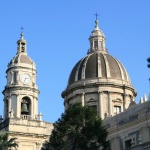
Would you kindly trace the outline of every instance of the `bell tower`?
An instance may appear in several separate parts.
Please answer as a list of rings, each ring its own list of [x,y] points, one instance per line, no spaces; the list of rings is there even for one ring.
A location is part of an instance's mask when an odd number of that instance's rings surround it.
[[[17,42],[17,52],[15,56],[10,62],[6,71],[7,77],[6,75],[7,83],[3,92],[4,96],[4,120],[8,118],[12,117],[20,119],[30,119],[34,120],[37,119],[38,111],[38,96],[39,92],[38,88],[36,84],[36,66],[35,64],[27,54],[27,43],[22,33],[20,38]]]
[[[38,98],[39,92],[38,87],[36,84],[36,66],[35,64],[28,55],[27,52],[27,43],[22,33],[19,40],[17,42],[17,52],[16,54],[9,63],[7,67],[6,74],[7,83],[2,93],[3,93],[4,97],[4,114],[3,116],[4,120],[0,122],[0,132],[8,132],[9,134],[9,138],[16,138],[16,142],[18,145],[18,147],[10,150],[40,150],[42,146],[42,145],[49,137],[53,128],[53,124],[48,122],[43,121],[42,117],[42,113],[38,113]]]

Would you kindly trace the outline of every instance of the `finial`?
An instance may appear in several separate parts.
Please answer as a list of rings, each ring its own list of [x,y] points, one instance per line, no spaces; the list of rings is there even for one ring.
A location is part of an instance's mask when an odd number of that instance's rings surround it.
[[[23,27],[19,28],[21,29],[21,33],[20,36],[21,34],[21,39],[23,39],[23,32],[24,28]]]
[[[96,14],[94,14],[96,17],[96,21],[99,15],[98,15],[96,11]]]
[[[96,17],[95,24],[97,25],[94,27],[98,27],[98,20],[97,19],[99,15],[97,13],[93,15],[97,16]]]

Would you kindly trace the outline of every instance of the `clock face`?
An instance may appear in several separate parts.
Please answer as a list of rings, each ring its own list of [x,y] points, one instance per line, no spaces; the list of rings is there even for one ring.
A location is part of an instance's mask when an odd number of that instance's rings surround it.
[[[31,79],[29,75],[27,74],[22,74],[21,77],[21,81],[25,84],[26,84],[30,83]]]

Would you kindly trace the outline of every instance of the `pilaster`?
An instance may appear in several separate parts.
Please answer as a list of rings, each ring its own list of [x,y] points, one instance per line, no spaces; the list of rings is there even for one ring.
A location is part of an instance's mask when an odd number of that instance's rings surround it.
[[[81,97],[82,101],[82,106],[86,105],[85,104],[85,101],[84,96],[85,98],[85,93],[83,92]]]
[[[108,91],[108,96],[109,108],[108,113],[109,111],[109,116],[112,116],[112,104],[111,93],[113,92]]]
[[[104,118],[103,105],[103,101],[102,97],[103,91],[98,91],[99,96],[98,105],[98,114],[103,120]]]

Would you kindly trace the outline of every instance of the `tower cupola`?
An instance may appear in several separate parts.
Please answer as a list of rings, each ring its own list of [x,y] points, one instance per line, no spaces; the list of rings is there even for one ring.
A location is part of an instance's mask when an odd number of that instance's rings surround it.
[[[23,33],[19,34],[22,36],[20,38],[17,42],[18,45],[17,54],[22,53],[27,54],[26,47],[27,42],[26,41],[24,38],[24,37]]]

